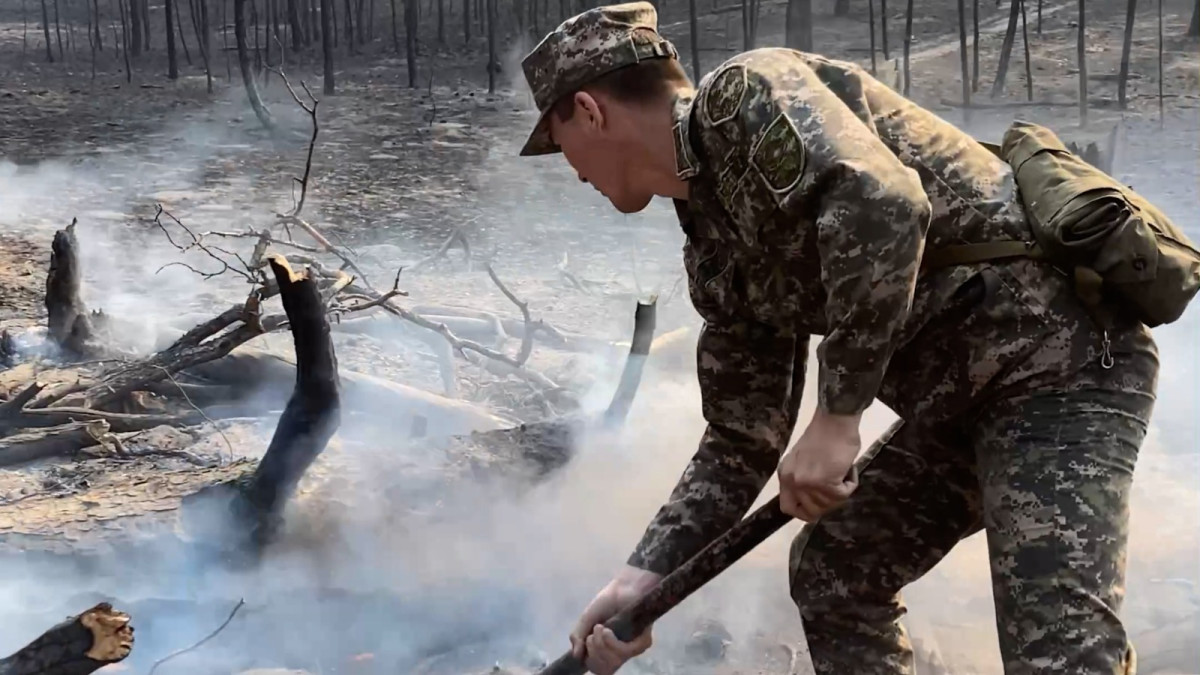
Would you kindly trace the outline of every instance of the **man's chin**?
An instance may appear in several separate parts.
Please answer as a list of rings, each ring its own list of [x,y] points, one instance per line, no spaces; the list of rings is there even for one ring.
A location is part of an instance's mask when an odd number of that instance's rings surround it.
[[[628,198],[619,200],[610,198],[610,201],[617,210],[623,214],[632,214],[644,210],[651,200],[651,196],[647,196],[643,198]]]

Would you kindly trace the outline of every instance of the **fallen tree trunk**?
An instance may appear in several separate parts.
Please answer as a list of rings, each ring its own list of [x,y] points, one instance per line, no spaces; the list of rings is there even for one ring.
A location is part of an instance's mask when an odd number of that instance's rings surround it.
[[[73,219],[69,226],[56,232],[53,239],[44,302],[48,315],[48,333],[52,340],[65,351],[74,355],[83,354],[87,342],[92,336],[93,329],[86,307],[80,298],[81,270],[78,253],[78,242],[75,236],[74,229],[77,221]]]
[[[134,641],[130,615],[113,609],[108,603],[100,603],[94,607],[51,628],[13,655],[0,660],[0,675],[87,675],[109,664],[120,662],[129,655]]]

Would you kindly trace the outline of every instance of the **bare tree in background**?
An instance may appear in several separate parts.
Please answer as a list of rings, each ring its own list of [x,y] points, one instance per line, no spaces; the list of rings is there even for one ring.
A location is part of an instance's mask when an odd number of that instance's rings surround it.
[[[1189,28],[1187,34],[1190,37],[1200,37],[1200,0],[1196,0]]]
[[[182,47],[188,67],[192,65],[192,61],[190,57],[190,52],[187,46],[186,41],[185,34],[182,23],[182,14],[179,10],[179,6],[175,6],[175,22],[178,33],[180,46]],[[168,3],[174,4],[175,0],[163,0]]]
[[[1086,23],[1085,0],[1078,0],[1078,24],[1077,47],[1079,94],[1079,104],[1080,126],[1086,126],[1088,115],[1088,97],[1086,51]]]
[[[258,91],[250,58],[248,41],[246,36],[247,24],[245,6],[247,0],[234,0],[234,29],[238,62],[244,85],[250,104],[261,124],[268,130],[275,130],[275,124]]]
[[[970,74],[968,64],[967,41],[965,11],[965,0],[958,0],[958,14],[962,91],[964,111],[964,115],[969,119],[969,110],[971,94],[970,79]]]
[[[979,15],[979,0],[973,0],[972,20],[973,22],[973,36],[972,49],[973,53],[972,82],[972,92],[977,92],[979,88],[980,72],[980,38]]]
[[[871,67],[871,75],[877,75],[876,47],[875,36],[876,38],[874,0],[868,0],[868,17],[869,39],[869,47]]]
[[[417,88],[417,48],[418,30],[417,21],[418,13],[417,0],[404,0],[405,5],[406,56],[409,88]]]
[[[1026,80],[1027,101],[1033,102],[1033,84],[1032,65],[1028,32],[1026,7],[1025,0],[1020,0],[1021,18]]]
[[[689,0],[690,42],[693,76],[693,80],[698,83],[700,79],[700,55],[698,41],[698,18],[696,0]]]
[[[174,5],[173,0],[164,0],[165,14],[165,26],[168,57],[168,77],[173,80],[178,78],[178,67],[175,43],[174,18]]]
[[[49,15],[48,8],[46,4],[46,0],[41,0],[42,18],[43,29],[45,41],[47,60],[52,63],[55,61],[53,54],[51,38],[49,27]]]
[[[908,0],[906,9],[905,30],[903,53],[904,64],[903,67],[903,93],[906,97],[910,95],[911,81],[911,70],[910,55],[912,39],[912,27],[914,7],[914,0]]]
[[[126,44],[126,48],[132,51],[132,56],[139,56],[142,51],[143,36],[142,19],[142,14],[140,10],[140,5],[148,0],[129,0],[129,22],[131,26],[129,40]]]
[[[65,60],[60,20],[59,5],[58,0],[54,0],[54,16],[55,32],[57,43],[58,52],[60,60]]]
[[[1126,108],[1127,81],[1129,72],[1129,64],[1133,31],[1136,12],[1137,0],[1128,0],[1127,4],[1126,21],[1124,32],[1119,74],[1118,79],[1118,99],[1121,110]]]
[[[848,0],[836,0],[834,11],[834,15],[838,17],[845,17],[849,15],[850,4]]]
[[[320,0],[320,26],[323,61],[323,91],[325,95],[333,95],[335,91],[334,70],[334,53],[333,36],[335,32],[331,25],[331,16],[334,12],[333,5],[333,0]]]
[[[471,21],[470,4],[471,0],[463,0],[462,6],[464,37],[464,44],[469,44],[471,37]]]
[[[890,61],[890,54],[888,38],[888,19],[887,0],[880,0],[880,26],[881,44],[883,55],[885,60]]]
[[[996,77],[989,95],[993,98],[999,96],[1003,90],[1005,82],[1020,13],[1020,0],[1011,0],[1008,22],[1002,45]]]
[[[785,19],[785,47],[811,53],[813,47],[812,0],[788,0]]]
[[[149,0],[138,0],[138,10],[142,16],[143,42],[143,49],[148,52],[151,48],[151,26],[149,8]]]
[[[497,60],[496,41],[496,24],[498,16],[496,5],[498,0],[486,0],[487,22],[488,62],[488,94],[495,94],[495,78],[500,65]]]
[[[92,14],[94,18],[93,24],[94,34],[94,43],[97,51],[103,52],[103,43],[101,38],[99,5],[98,4],[99,0],[92,0]]]

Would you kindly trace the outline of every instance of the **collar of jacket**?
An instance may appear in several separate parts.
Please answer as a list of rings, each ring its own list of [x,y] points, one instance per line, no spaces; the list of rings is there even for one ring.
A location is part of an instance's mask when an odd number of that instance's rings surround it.
[[[694,177],[700,172],[701,166],[693,147],[691,136],[691,116],[694,94],[689,93],[676,96],[672,104],[672,130],[674,145],[677,177],[682,180],[689,180]]]

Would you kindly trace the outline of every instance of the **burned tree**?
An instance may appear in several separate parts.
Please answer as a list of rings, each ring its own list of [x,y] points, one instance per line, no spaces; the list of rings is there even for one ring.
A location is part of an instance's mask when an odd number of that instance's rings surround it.
[[[1118,101],[1121,109],[1126,109],[1126,95],[1133,30],[1136,14],[1137,0],[1127,0],[1126,20],[1123,37],[1120,67],[1118,78]]]
[[[168,62],[168,77],[173,80],[178,78],[178,63],[176,51],[175,36],[175,20],[174,13],[175,9],[173,0],[164,0],[165,14],[165,26],[167,46]]]
[[[268,130],[275,130],[275,123],[259,93],[250,60],[249,49],[246,33],[245,0],[234,0],[234,15],[235,37],[238,62],[244,84],[250,104],[261,124]],[[329,0],[322,0],[323,4]]]
[[[786,8],[785,27],[785,46],[789,48],[804,51],[813,51],[812,0],[788,0]]]
[[[49,24],[49,17],[48,8],[46,4],[46,0],[41,0],[42,20],[44,37],[45,41],[47,61],[53,63],[54,61]]]
[[[101,603],[75,617],[71,617],[50,629],[13,655],[0,660],[0,675],[42,675],[48,673],[57,673],[63,675],[86,675],[103,667],[124,660],[131,651],[134,640],[129,615],[113,609],[108,603]]]
[[[990,93],[991,98],[995,98],[1001,94],[1004,88],[1008,69],[1020,14],[1020,0],[1011,0],[1008,21],[1002,45],[997,74]]]
[[[86,344],[92,336],[93,330],[92,320],[86,307],[80,297],[81,269],[78,252],[79,246],[75,233],[76,219],[68,227],[55,233],[52,245],[44,302],[48,315],[48,334],[55,343],[67,353],[78,356],[86,351]]]

